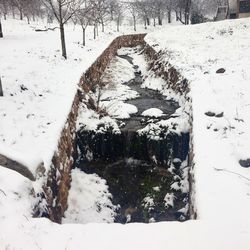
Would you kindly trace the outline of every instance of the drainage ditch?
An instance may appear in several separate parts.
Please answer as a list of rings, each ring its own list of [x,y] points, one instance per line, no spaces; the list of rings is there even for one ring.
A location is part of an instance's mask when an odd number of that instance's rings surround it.
[[[116,216],[114,221],[119,223],[138,222],[178,221],[184,221],[189,219],[189,199],[188,180],[189,168],[187,159],[189,151],[189,133],[181,132],[175,132],[167,127],[159,126],[160,130],[157,131],[157,139],[150,136],[153,132],[154,126],[145,133],[139,131],[146,126],[156,124],[160,121],[166,121],[170,118],[174,118],[175,111],[179,108],[179,104],[172,100],[168,100],[157,91],[143,88],[141,86],[145,78],[141,73],[139,65],[135,65],[133,61],[133,54],[141,54],[140,48],[134,48],[132,53],[119,55],[120,58],[129,62],[134,70],[134,78],[124,84],[128,86],[140,95],[132,100],[126,100],[126,103],[131,104],[137,107],[138,112],[134,114],[128,119],[115,119],[121,131],[117,132],[112,126],[105,129],[105,133],[100,124],[97,130],[87,130],[83,125],[77,133],[77,143],[79,150],[79,157],[74,166],[89,174],[95,173],[106,180],[109,187],[109,191],[112,195],[112,203],[117,206]],[[156,108],[161,110],[163,115],[159,117],[148,117],[142,116],[142,112],[150,108]]]

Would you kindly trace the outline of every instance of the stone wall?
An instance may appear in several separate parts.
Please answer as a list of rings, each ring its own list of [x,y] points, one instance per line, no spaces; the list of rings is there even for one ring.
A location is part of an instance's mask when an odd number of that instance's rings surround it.
[[[118,49],[122,47],[134,47],[138,45],[145,45],[144,38],[146,34],[138,34],[136,35],[127,35],[116,38],[110,45],[94,63],[86,72],[81,78],[80,81],[80,85],[82,89],[86,92],[93,88],[94,85],[98,84],[103,73],[105,69],[110,62],[114,57]]]
[[[71,178],[70,175],[71,170],[74,164],[74,159],[76,155],[76,123],[79,105],[81,99],[82,93],[85,93],[92,89],[95,85],[99,83],[101,77],[105,69],[115,55],[118,49],[122,47],[132,47],[145,44],[144,40],[145,34],[137,34],[135,35],[127,35],[116,38],[104,52],[97,59],[81,78],[79,85],[79,90],[75,97],[72,107],[63,130],[62,130],[57,149],[53,157],[51,166],[44,188],[45,198],[47,202],[47,213],[42,215],[49,217],[52,221],[60,223],[64,213],[67,208],[67,201]],[[40,214],[42,213],[36,210],[36,214]]]
[[[165,55],[166,54],[161,52],[163,51],[156,52],[151,46],[147,45],[146,44],[145,51],[146,55],[150,61],[149,69],[154,71],[156,75],[162,78],[166,81],[168,88],[169,88],[182,95],[186,96],[186,97],[189,102],[189,98],[187,94],[188,94],[190,90],[189,88],[187,79],[183,78],[181,74],[168,62],[164,60]]]
[[[148,58],[150,62],[150,70],[154,71],[156,75],[162,78],[166,81],[167,86],[175,92],[183,95],[188,102],[192,102],[189,95],[190,90],[187,79],[183,78],[183,77],[166,59],[165,55],[162,51],[156,52],[152,46],[146,45],[145,49],[145,53]],[[192,122],[193,120],[192,111],[191,109],[190,117],[190,121],[191,127],[189,132],[190,138],[189,149],[188,160],[188,164],[190,168],[189,179],[189,190],[190,188],[189,195],[189,203],[190,205],[189,210],[189,214],[191,219],[196,219],[197,215],[195,209],[195,195],[194,184],[193,167],[194,169],[193,160],[194,153],[193,150],[193,141]]]

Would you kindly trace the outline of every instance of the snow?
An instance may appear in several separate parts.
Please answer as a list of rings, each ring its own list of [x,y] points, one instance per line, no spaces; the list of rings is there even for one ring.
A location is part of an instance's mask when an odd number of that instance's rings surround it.
[[[154,202],[153,198],[149,197],[145,197],[143,200],[143,203],[144,207],[148,209],[149,210],[153,209],[154,205],[155,205]]]
[[[54,224],[45,219],[22,220],[21,225],[12,219],[3,222],[1,227],[6,230],[1,230],[0,235],[1,249],[20,249],[33,250],[40,249],[44,250],[61,249],[68,249],[75,250],[85,248],[92,250],[96,249],[113,250],[117,249],[126,250],[130,249],[145,250],[154,249],[163,250],[167,249],[174,250],[186,249],[199,250],[220,250],[224,249],[231,250],[239,249],[244,250],[248,250],[250,245],[249,235],[250,231],[250,223],[240,224],[239,222],[231,221],[215,225],[208,221],[188,221],[184,223],[176,222],[151,223],[147,225],[134,223],[125,225],[117,224],[90,224],[80,225],[66,224],[62,225]],[[15,240],[12,239],[15,235]]]
[[[142,114],[142,116],[155,117],[160,117],[164,115],[162,110],[161,110],[157,108],[152,108],[145,110]]]
[[[83,103],[80,107],[79,110],[78,118],[77,123],[77,130],[83,129],[86,130],[93,131],[97,131],[101,133],[106,131],[106,129],[112,128],[113,132],[116,133],[120,133],[120,130],[115,120],[108,116],[101,117],[96,111],[87,108],[87,105]]]
[[[138,111],[137,107],[134,105],[122,102],[123,101],[114,101],[110,102],[102,102],[103,106],[112,117],[119,119],[126,119],[130,118],[131,114],[136,114]]]
[[[112,196],[108,191],[108,187],[105,180],[94,174],[89,175],[77,169],[73,169],[71,174],[72,178],[71,187],[69,192],[68,203],[68,208],[65,213],[65,217],[62,222],[65,223],[76,223],[80,224],[93,223],[99,223],[104,222],[109,223],[114,222],[116,207],[112,204],[111,200]]]
[[[167,193],[165,196],[164,200],[165,202],[165,207],[169,208],[168,207],[170,206],[173,207],[174,205],[174,201],[175,197],[173,193]]]
[[[143,82],[142,86],[143,88],[147,88],[160,91],[163,89],[166,84],[165,80],[161,78],[157,78],[153,75],[148,77],[147,77],[145,81]]]
[[[26,178],[16,172],[15,171],[0,167],[0,205],[1,209],[0,216],[0,225],[2,224],[2,220],[12,218],[14,214],[14,216],[27,217],[27,218],[31,217],[34,205],[36,201],[35,194],[33,189],[32,182]],[[0,246],[1,249],[1,243]]]
[[[134,78],[134,73],[133,68],[132,68],[130,63],[125,59],[117,57],[115,57],[105,71],[106,71],[106,73],[103,78],[102,81],[103,83],[107,83],[111,82],[116,83],[124,83]],[[117,72],[117,74],[113,75],[112,74],[113,71]],[[121,52],[118,53],[121,54]]]
[[[169,62],[189,81],[191,92],[193,116],[193,135],[194,167],[193,171],[195,180],[194,191],[194,202],[197,211],[198,219],[204,219],[216,222],[222,220],[245,220],[250,208],[250,173],[249,168],[240,167],[239,160],[250,158],[249,150],[250,146],[250,107],[249,102],[250,90],[249,81],[250,47],[249,43],[250,37],[250,30],[249,19],[239,19],[241,20],[228,21],[174,28],[170,27],[166,29],[164,36],[162,32],[155,32],[148,35],[145,40],[158,51],[165,51],[163,60]],[[205,115],[209,111],[218,114],[222,113],[220,117]],[[224,68],[226,72],[220,74],[215,72],[220,68]]]

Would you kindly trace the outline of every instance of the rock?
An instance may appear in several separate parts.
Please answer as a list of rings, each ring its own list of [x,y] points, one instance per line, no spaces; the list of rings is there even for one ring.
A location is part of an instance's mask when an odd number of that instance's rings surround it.
[[[210,117],[214,117],[216,114],[213,112],[209,111],[204,114]]]
[[[1,154],[0,155],[0,165],[9,169],[13,170],[26,177],[32,181],[35,181],[36,179],[35,177],[28,167],[20,163],[5,156]]]
[[[224,112],[222,112],[220,113],[215,115],[215,117],[220,118],[224,116]]]
[[[219,113],[217,114],[213,112],[209,111],[204,114],[210,117],[215,117],[219,118],[223,117],[224,113],[224,112]]]
[[[138,71],[134,72],[134,73],[136,77],[140,77],[141,75],[141,71]]]
[[[20,84],[21,91],[25,91],[29,89],[28,88],[22,84],[21,86]]]
[[[141,84],[143,82],[142,78],[138,76],[139,77],[135,77],[134,82],[136,84]]]
[[[37,177],[41,177],[44,176],[44,175],[46,171],[45,166],[44,168],[44,164],[42,161],[38,166],[36,170],[36,175]]]
[[[223,68],[221,68],[216,71],[217,74],[221,74],[225,73],[226,70]]]
[[[249,158],[245,160],[240,160],[239,163],[241,166],[245,168],[249,168],[250,166],[250,158]]]

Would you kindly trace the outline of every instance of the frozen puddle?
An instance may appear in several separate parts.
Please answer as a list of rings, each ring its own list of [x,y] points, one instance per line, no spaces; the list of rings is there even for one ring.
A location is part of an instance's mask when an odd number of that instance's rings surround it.
[[[92,222],[116,222],[121,223],[136,222],[181,221],[189,219],[189,186],[188,179],[189,169],[187,160],[189,147],[189,134],[174,130],[179,126],[171,121],[172,128],[169,120],[174,117],[179,104],[172,100],[167,100],[160,92],[141,87],[147,74],[147,63],[139,47],[133,48],[120,49],[117,55],[107,68],[102,78],[104,87],[98,88],[92,96],[96,101],[99,110],[103,109],[110,115],[104,117],[96,114],[86,120],[85,118],[87,111],[83,110],[79,118],[78,144],[80,156],[75,166],[82,170],[85,176],[84,183],[88,183],[88,187],[82,186],[85,202],[78,206],[77,214],[82,218],[81,223],[86,218],[93,218]],[[100,185],[105,180],[105,185],[101,190],[97,190],[96,182],[87,182],[86,178],[94,178],[99,178]],[[68,215],[73,213],[72,195],[74,191],[70,191]],[[89,216],[91,208],[99,216]],[[86,189],[92,190],[92,196],[86,193]],[[88,196],[92,199],[88,204]],[[71,220],[77,221],[77,218]]]

